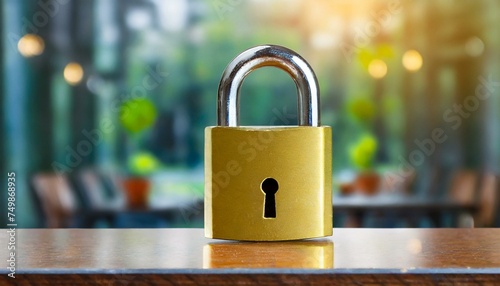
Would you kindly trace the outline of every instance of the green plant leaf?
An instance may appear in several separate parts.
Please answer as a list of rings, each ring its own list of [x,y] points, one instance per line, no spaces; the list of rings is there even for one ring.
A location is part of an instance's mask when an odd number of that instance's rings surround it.
[[[157,115],[157,111],[155,106],[149,99],[135,99],[129,100],[123,103],[120,109],[120,122],[125,129],[132,133],[136,133],[141,131],[153,125],[156,119]]]
[[[364,134],[356,144],[349,149],[349,153],[351,158],[352,163],[360,170],[370,170],[373,166],[374,157],[376,153],[378,146],[377,141],[375,137],[369,134]]]
[[[142,176],[148,175],[154,172],[160,167],[160,163],[155,156],[148,152],[139,152],[129,157],[128,163],[128,167],[131,174]]]

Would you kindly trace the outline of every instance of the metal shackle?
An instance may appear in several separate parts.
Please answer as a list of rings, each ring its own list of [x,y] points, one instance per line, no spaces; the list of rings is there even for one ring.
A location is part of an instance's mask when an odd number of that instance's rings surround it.
[[[239,126],[239,94],[242,83],[247,75],[254,70],[261,67],[270,66],[278,67],[288,73],[292,78],[296,85],[298,93],[298,125],[303,126],[320,126],[319,100],[319,86],[314,72],[310,66],[300,55],[289,49],[275,45],[264,45],[251,48],[243,52],[230,62],[223,73],[218,90],[217,117],[217,122],[219,126],[229,126],[234,127]]]

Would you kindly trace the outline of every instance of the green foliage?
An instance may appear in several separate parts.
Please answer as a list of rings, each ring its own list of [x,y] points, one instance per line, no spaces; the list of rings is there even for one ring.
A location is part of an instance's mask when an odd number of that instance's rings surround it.
[[[348,106],[348,110],[350,114],[354,119],[363,124],[369,124],[374,118],[376,114],[376,108],[373,100],[365,96],[357,96],[357,97],[350,99],[347,104]]]
[[[130,174],[138,176],[145,176],[149,175],[160,168],[160,163],[155,156],[150,153],[146,152],[138,152],[129,157],[127,165],[129,170]]]
[[[124,102],[120,109],[120,116],[119,120],[123,127],[128,131],[132,133],[137,133],[153,125],[156,119],[157,115],[157,111],[155,106],[149,99],[132,99]]]
[[[386,61],[395,57],[395,53],[394,49],[390,44],[383,43],[373,47],[366,47],[360,48],[357,54],[357,58],[360,64],[367,70],[371,61],[376,59],[380,59]]]
[[[359,141],[350,148],[349,151],[352,163],[360,170],[364,171],[371,170],[373,167],[374,158],[378,147],[377,141],[375,137],[369,134],[366,134],[361,137]]]

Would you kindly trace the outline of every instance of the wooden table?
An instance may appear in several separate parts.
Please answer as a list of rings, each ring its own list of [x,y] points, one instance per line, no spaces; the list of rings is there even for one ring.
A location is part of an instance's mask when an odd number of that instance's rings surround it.
[[[473,202],[468,203],[446,198],[421,197],[408,195],[396,194],[381,194],[372,196],[360,195],[354,195],[342,196],[338,195],[334,196],[333,201],[334,211],[393,211],[414,213],[417,212],[430,212],[463,211],[474,212],[478,207],[477,203]]]
[[[433,222],[436,227],[441,227],[445,225],[441,220],[443,214],[450,214],[455,217],[462,212],[472,214],[476,211],[478,207],[477,203],[465,203],[450,199],[439,199],[424,197],[408,196],[392,193],[371,196],[359,195],[353,195],[345,196],[335,195],[333,198],[333,207],[334,217],[340,214],[350,214],[355,216],[357,220],[361,222],[365,216],[371,212],[376,212],[400,218],[402,216],[406,218],[411,217],[421,217],[427,215]],[[83,217],[81,227],[89,228],[94,226],[96,221],[100,219],[106,219],[109,223],[111,227],[115,227],[113,223],[115,217],[121,214],[147,214],[155,216],[167,222],[173,222],[177,221],[188,222],[193,219],[201,220],[203,213],[203,199],[186,197],[182,198],[160,196],[152,197],[149,207],[142,209],[128,209],[123,200],[115,200],[106,205],[96,207],[81,213]]]
[[[203,229],[17,229],[16,242],[16,280],[7,276],[7,267],[1,267],[0,285],[16,282],[20,285],[88,285],[102,284],[115,285],[150,285],[157,283],[190,285],[203,284],[219,285],[252,284],[268,285],[277,284],[330,284],[336,282],[347,284],[396,284],[415,285],[457,283],[469,283],[473,285],[498,285],[500,281],[500,229],[334,229],[334,236],[329,238],[289,242],[255,243],[214,240],[203,238]],[[0,235],[0,253],[6,265],[8,234],[4,230]]]
[[[374,212],[394,218],[416,219],[427,216],[433,223],[434,227],[441,227],[446,226],[443,215],[450,215],[452,220],[452,226],[456,226],[458,218],[460,214],[467,214],[472,216],[479,208],[478,202],[462,202],[449,198],[442,198],[422,197],[392,193],[384,193],[372,196],[360,195],[357,194],[345,196],[336,195],[333,199],[333,205],[334,217],[339,214],[352,214],[360,226],[364,218]]]
[[[150,215],[171,224],[186,224],[194,220],[202,221],[203,215],[203,200],[196,198],[186,197],[182,198],[174,197],[162,197],[160,196],[151,198],[149,205],[144,208],[129,208],[124,200],[120,198],[90,209],[85,210],[79,213],[81,222],[77,227],[87,228],[91,228],[95,227],[96,222],[100,220],[106,220],[111,228],[117,227],[114,220],[121,215]],[[142,227],[152,227],[143,225]]]

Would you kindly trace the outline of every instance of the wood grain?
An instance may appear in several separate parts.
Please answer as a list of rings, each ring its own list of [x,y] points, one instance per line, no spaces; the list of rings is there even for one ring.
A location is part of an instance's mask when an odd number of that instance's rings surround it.
[[[483,275],[473,274],[438,274],[434,275],[416,274],[401,274],[397,275],[387,274],[360,274],[354,273],[352,274],[223,274],[206,274],[202,275],[194,274],[172,274],[168,275],[156,274],[143,274],[137,275],[111,274],[107,275],[99,274],[80,275],[74,274],[59,275],[49,274],[34,274],[18,277],[14,283],[6,276],[0,277],[0,285],[119,285],[219,285],[223,286],[242,285],[374,285],[416,285],[420,286],[431,285],[498,285],[500,281],[500,274]]]
[[[196,285],[200,284],[233,285],[260,284],[264,285],[287,284],[330,284],[338,281],[344,284],[369,284],[376,285],[389,284],[422,285],[461,283],[469,285],[494,285],[500,282],[500,229],[334,229],[334,236],[321,239],[290,242],[256,243],[204,239],[202,229],[22,229],[17,231],[17,277],[15,281],[7,276],[5,266],[0,271],[0,285],[15,282],[19,285],[79,285],[85,283],[108,285],[150,285],[157,283],[168,285]],[[4,231],[0,236],[0,244],[7,245],[7,236]],[[7,247],[0,247],[0,255],[7,257]]]

